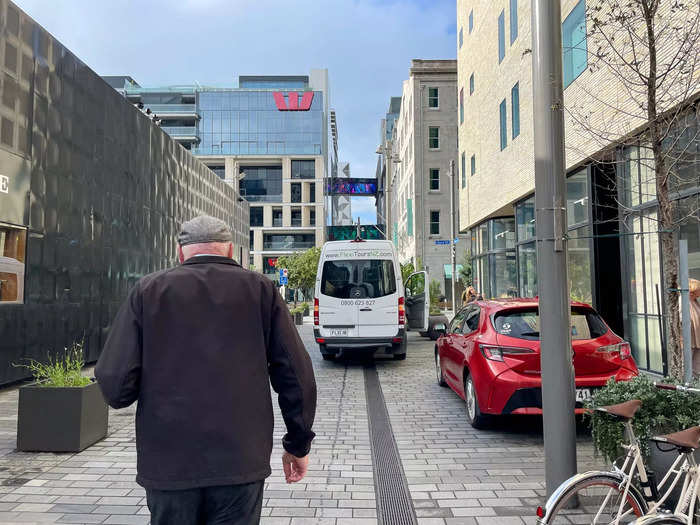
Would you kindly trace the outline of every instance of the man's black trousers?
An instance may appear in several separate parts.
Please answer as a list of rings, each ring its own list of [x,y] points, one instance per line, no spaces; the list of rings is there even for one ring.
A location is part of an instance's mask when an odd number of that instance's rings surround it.
[[[264,480],[253,483],[240,485],[218,486],[184,490],[167,491],[146,489],[147,502],[151,515],[151,525],[251,525],[258,524],[260,520],[263,494]]]

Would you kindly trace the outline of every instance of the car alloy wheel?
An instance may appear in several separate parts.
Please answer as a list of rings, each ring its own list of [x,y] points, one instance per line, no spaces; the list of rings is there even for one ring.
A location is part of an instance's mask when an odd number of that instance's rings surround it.
[[[474,386],[471,377],[469,377],[466,383],[465,393],[465,397],[467,408],[468,416],[471,422],[475,420],[476,414],[476,398],[474,390]]]
[[[442,370],[441,362],[441,358],[439,353],[436,349],[435,356],[436,376],[438,385],[443,387],[447,385],[446,384]]]

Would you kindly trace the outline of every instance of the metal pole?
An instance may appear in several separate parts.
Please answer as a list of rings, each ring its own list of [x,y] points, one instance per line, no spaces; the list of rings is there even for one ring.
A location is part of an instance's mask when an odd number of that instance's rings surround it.
[[[688,383],[692,382],[693,367],[692,362],[691,333],[690,306],[689,288],[688,245],[687,240],[681,239],[679,242],[679,275],[681,295],[682,328],[683,350],[683,372],[684,382]]]
[[[456,289],[456,270],[455,221],[455,161],[451,159],[449,173],[450,187],[450,232],[451,238],[450,242],[452,271],[451,288],[452,305],[453,319],[456,315],[457,308]]]
[[[550,494],[564,481],[576,473],[576,454],[575,393],[571,338],[570,305],[568,286],[566,226],[566,200],[562,68],[561,14],[560,0],[532,0],[534,132],[537,248],[537,267],[539,298],[542,391],[545,457],[546,492]]]
[[[386,173],[385,196],[385,223],[386,221],[385,229],[387,233],[386,236],[387,240],[393,241],[393,226],[391,222],[392,218],[391,211],[392,194],[391,196],[391,186],[393,155],[392,141],[390,140],[386,140],[385,151]]]

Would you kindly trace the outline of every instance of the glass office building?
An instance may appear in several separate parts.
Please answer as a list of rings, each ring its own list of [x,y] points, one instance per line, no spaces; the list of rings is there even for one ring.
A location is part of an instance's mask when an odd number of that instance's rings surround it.
[[[206,164],[220,178],[239,189],[241,196],[250,203],[250,266],[274,278],[279,275],[274,265],[278,256],[322,245],[325,239],[326,208],[324,190],[329,171],[329,139],[332,117],[329,107],[327,70],[312,70],[309,75],[291,76],[239,76],[237,87],[224,88],[200,86],[142,87],[130,77],[109,77],[109,83],[143,111],[157,115],[162,129]]]

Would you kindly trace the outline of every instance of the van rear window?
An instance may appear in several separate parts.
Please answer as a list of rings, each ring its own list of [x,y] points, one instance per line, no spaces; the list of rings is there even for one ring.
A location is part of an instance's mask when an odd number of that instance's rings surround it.
[[[323,264],[321,287],[321,293],[326,296],[342,299],[378,298],[396,293],[397,289],[393,261],[372,259],[373,260],[343,260],[327,261]]]
[[[539,319],[539,311],[535,308],[530,309],[523,309],[507,310],[496,313],[494,319],[494,327],[499,334],[527,340],[539,340],[540,336]],[[599,315],[594,310],[579,308],[573,308],[571,312],[571,332],[572,340],[586,340],[600,337],[608,332],[608,327]]]

